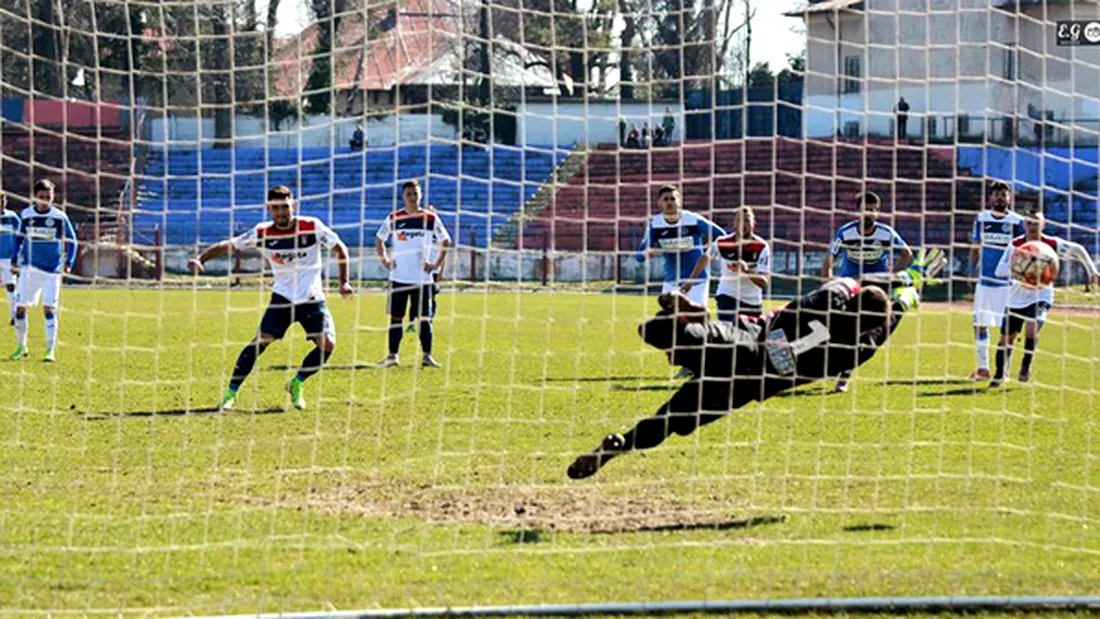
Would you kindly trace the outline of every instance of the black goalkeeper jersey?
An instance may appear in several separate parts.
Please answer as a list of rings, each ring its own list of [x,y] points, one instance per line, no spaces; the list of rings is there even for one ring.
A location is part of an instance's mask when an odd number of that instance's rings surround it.
[[[674,412],[699,411],[725,412],[757,400],[761,401],[790,388],[854,369],[871,357],[896,326],[900,313],[884,328],[874,329],[883,323],[884,317],[861,313],[853,304],[860,289],[859,284],[848,278],[831,282],[775,312],[756,318],[742,316],[733,324],[714,321],[685,323],[672,316],[660,316],[644,324],[642,335],[646,342],[660,349],[670,351],[671,364],[689,368],[696,376],[669,402]]]

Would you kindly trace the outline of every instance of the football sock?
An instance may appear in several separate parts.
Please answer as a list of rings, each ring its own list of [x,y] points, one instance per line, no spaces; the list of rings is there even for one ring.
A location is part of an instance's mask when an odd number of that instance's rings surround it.
[[[419,328],[419,337],[423,353],[426,357],[432,355],[433,337],[433,328],[431,320],[421,320]]]
[[[1024,354],[1022,358],[1021,373],[1026,374],[1030,372],[1031,363],[1033,358],[1034,352],[1037,346],[1037,338],[1025,338]]]
[[[316,347],[305,356],[296,377],[303,382],[320,370],[324,363],[328,360],[332,353],[332,351],[323,352],[321,348]]]
[[[998,346],[996,354],[996,368],[994,374],[994,379],[1003,379],[1005,375],[1006,369],[1011,363],[1011,347],[1005,346]]]
[[[978,369],[989,370],[990,344],[990,335],[987,329],[985,332],[979,332],[976,337],[976,346],[978,365]]]
[[[55,347],[58,333],[58,317],[55,311],[45,312],[45,327],[46,349],[51,350]]]
[[[229,388],[234,391],[238,391],[241,385],[251,372],[258,357],[260,352],[256,344],[250,343],[241,350],[235,365],[232,377],[229,384]]]
[[[7,290],[6,293],[9,306],[10,316],[11,320],[14,321],[16,317],[16,296],[14,290]]]
[[[396,356],[398,353],[403,334],[402,326],[400,322],[395,323],[391,323],[389,331],[389,356]]]
[[[28,326],[28,320],[25,313],[21,318],[17,317],[15,327],[18,345],[25,348],[27,344]]]

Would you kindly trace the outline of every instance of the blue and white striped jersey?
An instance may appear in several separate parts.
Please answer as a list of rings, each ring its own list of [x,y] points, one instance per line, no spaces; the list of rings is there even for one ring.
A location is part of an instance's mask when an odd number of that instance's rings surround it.
[[[7,260],[14,255],[16,239],[20,229],[21,220],[18,214],[10,210],[4,210],[0,215],[0,258]]]
[[[58,208],[52,206],[44,213],[31,206],[21,212],[21,226],[15,241],[12,262],[20,266],[29,266],[48,273],[60,273],[66,267],[71,267],[75,263],[77,248],[76,235],[68,216]]]
[[[979,283],[986,286],[1001,287],[1009,284],[1008,277],[997,277],[997,267],[1013,239],[1024,234],[1022,219],[1018,214],[1009,211],[998,218],[990,209],[978,214],[975,220],[970,241],[980,245],[979,271],[980,275]]]
[[[645,261],[645,253],[650,247],[660,249],[665,255],[664,282],[681,283],[689,278],[696,264],[705,251],[714,240],[725,235],[725,230],[704,217],[684,209],[676,223],[669,223],[663,214],[658,214],[651,219],[644,238],[638,250],[638,261]],[[700,276],[703,282],[709,278],[709,272],[705,269]]]
[[[893,227],[876,221],[874,228],[868,236],[862,233],[860,219],[848,223],[840,227],[829,251],[836,261],[834,271],[834,277],[851,277],[857,279],[866,274],[889,272],[893,250],[909,247]]]

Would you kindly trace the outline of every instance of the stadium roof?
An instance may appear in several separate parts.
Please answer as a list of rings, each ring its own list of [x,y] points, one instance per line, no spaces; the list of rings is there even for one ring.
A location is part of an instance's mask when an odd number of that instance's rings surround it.
[[[850,9],[863,9],[863,0],[826,0],[822,2],[813,3],[801,9],[784,13],[784,15],[794,17],[802,17],[805,15],[825,12],[828,11]]]
[[[464,3],[444,0],[410,0],[394,18],[381,21],[385,29],[381,36],[367,40],[362,11],[350,12],[343,17],[333,45],[334,88],[353,89],[357,81],[360,90],[389,90],[398,85],[455,85],[461,80],[464,54],[462,32]],[[555,88],[553,73],[543,59],[521,45],[498,35],[493,42],[492,72],[495,85],[513,87]],[[313,65],[312,53],[317,47],[318,24],[313,24],[294,37],[283,40],[276,53],[279,69],[275,84],[280,95],[291,96],[302,92]]]

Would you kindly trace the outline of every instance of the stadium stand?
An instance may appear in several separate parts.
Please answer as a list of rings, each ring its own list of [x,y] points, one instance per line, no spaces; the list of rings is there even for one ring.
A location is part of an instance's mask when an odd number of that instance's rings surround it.
[[[425,184],[425,203],[436,207],[458,245],[487,246],[494,228],[508,221],[549,177],[555,166],[568,156],[569,148],[459,146],[422,144],[398,147],[374,147],[358,152],[331,148],[257,149],[149,150],[141,179],[134,222],[138,228],[149,229],[157,225],[167,231],[165,242],[170,245],[193,245],[221,240],[266,217],[263,204],[267,187],[283,184],[291,187],[300,199],[303,213],[319,217],[333,226],[350,246],[370,245],[376,226],[400,204],[400,181],[418,179]]]
[[[952,147],[908,147],[880,141],[770,139],[688,142],[674,148],[619,150],[612,144],[591,152],[586,165],[568,180],[554,202],[525,222],[522,246],[539,249],[545,241],[558,251],[632,251],[640,240],[645,220],[655,212],[657,188],[668,181],[682,184],[686,208],[708,215],[724,226],[731,224],[731,212],[743,204],[758,207],[758,228],[779,243],[803,243],[803,249],[820,251],[829,243],[836,228],[853,217],[851,197],[866,188],[883,196],[885,220],[894,222],[903,235],[915,242],[942,244],[965,241],[975,211],[983,207],[984,182],[956,172],[955,151]]]

